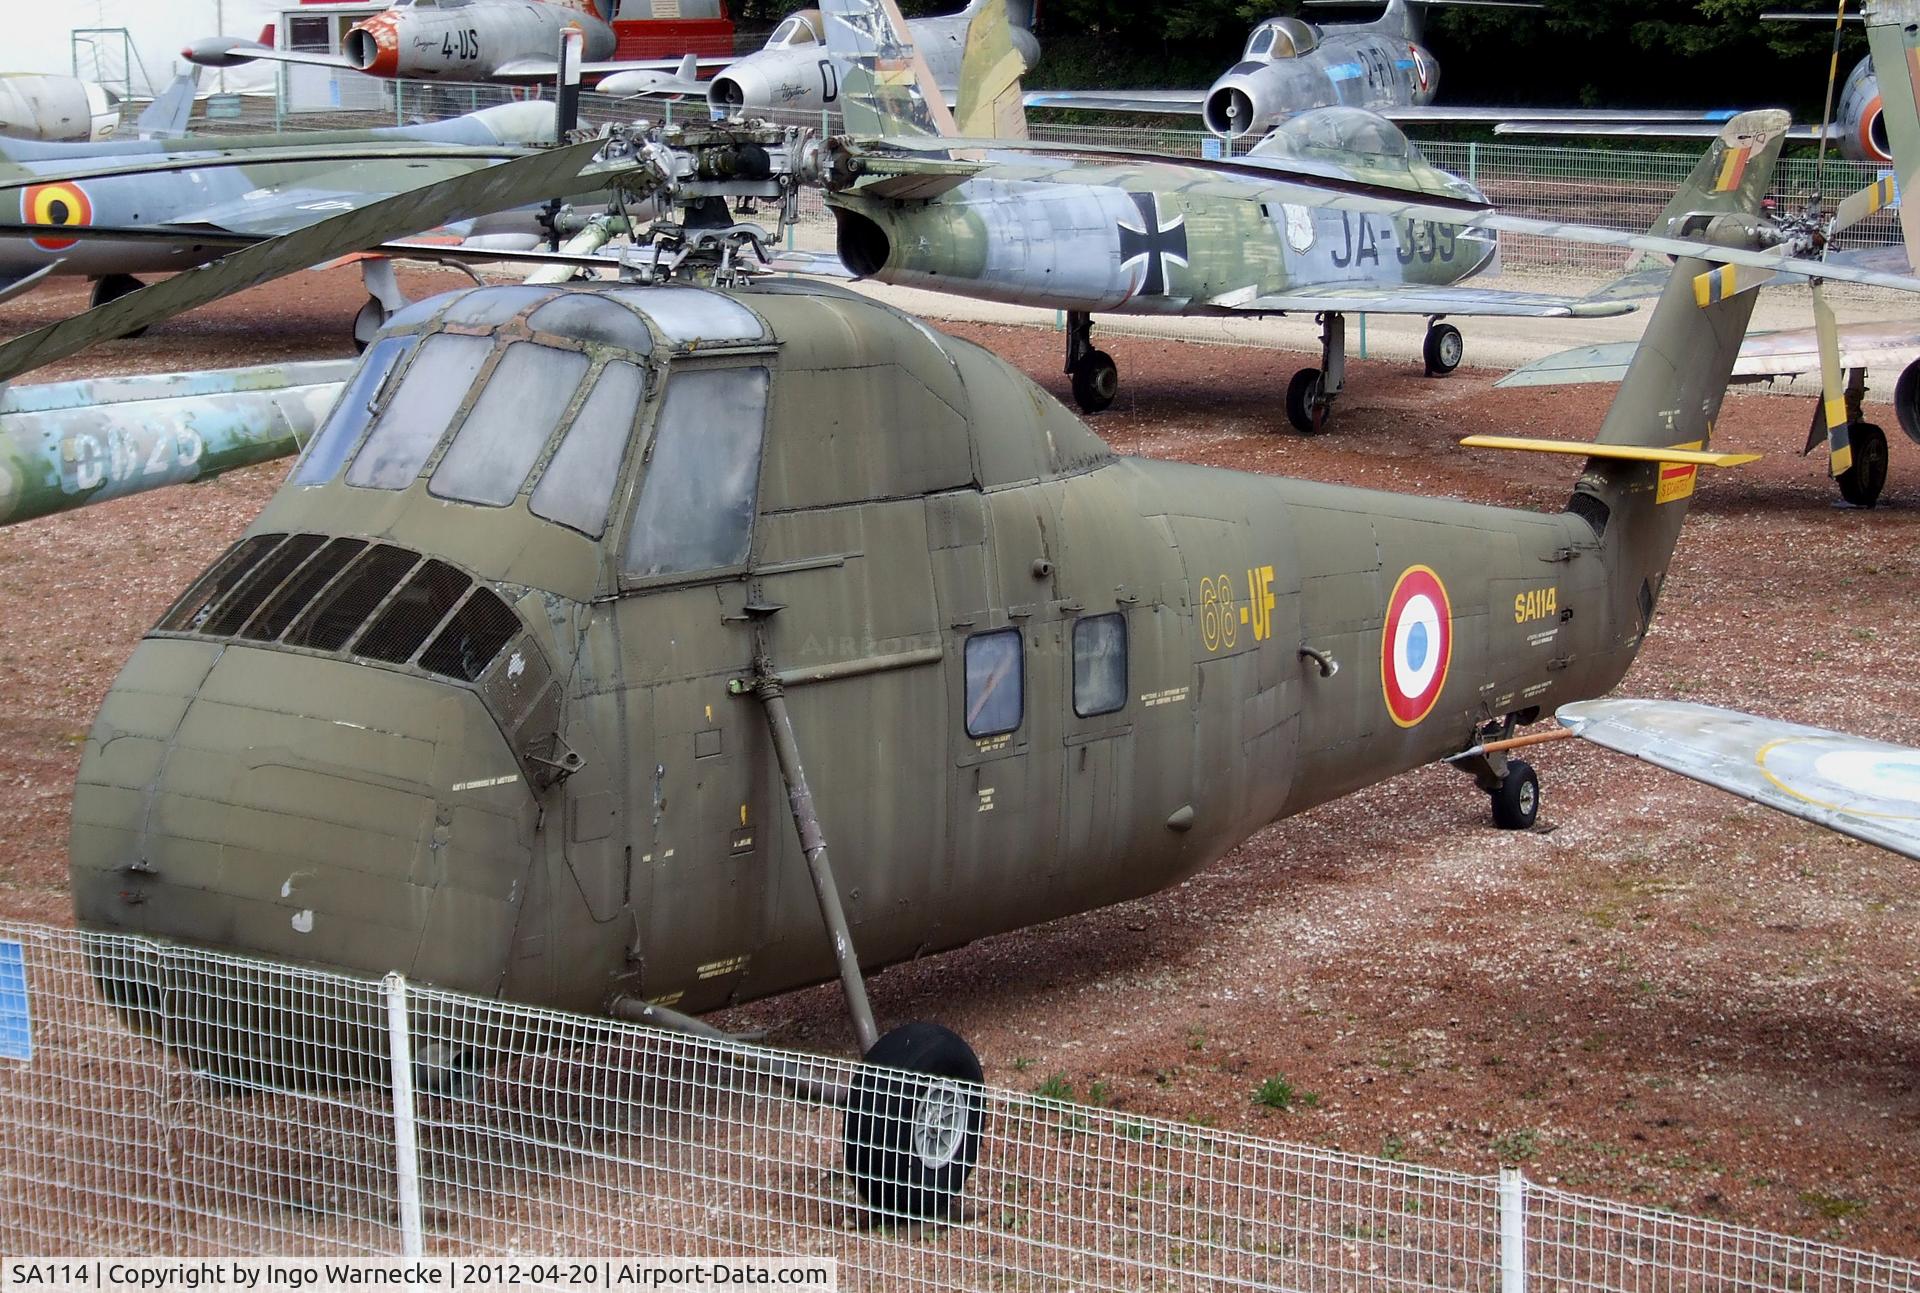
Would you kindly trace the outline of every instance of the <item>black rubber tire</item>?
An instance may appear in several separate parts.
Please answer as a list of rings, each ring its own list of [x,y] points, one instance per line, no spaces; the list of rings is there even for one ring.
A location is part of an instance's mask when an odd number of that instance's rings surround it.
[[[125,274],[112,274],[94,280],[90,296],[90,305],[95,308],[108,304],[143,288],[145,284],[133,276]],[[120,335],[123,339],[135,339],[146,335],[148,328],[142,327]]]
[[[1324,414],[1317,422],[1313,405],[1321,390],[1322,380],[1320,370],[1310,368],[1297,371],[1287,387],[1285,403],[1288,420],[1300,433],[1309,435],[1318,434],[1325,426]]]
[[[1105,351],[1093,350],[1084,357],[1071,373],[1072,389],[1076,402],[1084,412],[1093,413],[1103,411],[1111,405],[1117,394],[1118,381],[1117,364]]]
[[[1861,509],[1874,506],[1885,484],[1888,468],[1888,443],[1884,432],[1878,425],[1865,422],[1854,422],[1849,425],[1848,432],[1853,464],[1835,479],[1844,501]]]
[[[1899,424],[1910,440],[1920,444],[1920,360],[1915,360],[1902,371],[1896,382],[1893,400]]]
[[[388,313],[378,300],[370,297],[355,315],[352,325],[352,337],[356,353],[364,353],[386,321]]]
[[[1498,789],[1491,793],[1492,814],[1495,826],[1504,830],[1529,830],[1537,819],[1540,802],[1539,778],[1530,764],[1518,759],[1508,761],[1506,776]]]
[[[1447,323],[1440,322],[1431,324],[1425,335],[1423,353],[1427,375],[1432,376],[1446,376],[1458,368],[1464,356],[1464,340],[1459,328]]]
[[[971,1048],[958,1035],[939,1025],[916,1021],[882,1035],[866,1056],[851,1085],[843,1130],[845,1166],[868,1206],[879,1218],[934,1219],[947,1217],[977,1162],[984,1119],[981,1065]]]

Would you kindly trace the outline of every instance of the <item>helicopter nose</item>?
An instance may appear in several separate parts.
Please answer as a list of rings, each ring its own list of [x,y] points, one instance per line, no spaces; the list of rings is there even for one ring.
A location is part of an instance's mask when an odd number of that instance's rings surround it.
[[[531,864],[537,804],[505,739],[475,693],[406,673],[285,650],[151,637],[140,644],[106,699],[87,743],[73,802],[70,866],[77,920],[88,929],[144,934],[249,956],[294,961],[372,978],[391,971],[456,990],[493,995],[503,983]]]

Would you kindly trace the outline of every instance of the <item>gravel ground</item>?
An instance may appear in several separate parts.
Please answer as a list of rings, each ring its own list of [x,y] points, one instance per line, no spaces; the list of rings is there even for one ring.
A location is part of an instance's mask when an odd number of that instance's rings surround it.
[[[1574,742],[1536,752],[1545,794],[1541,830],[1515,836],[1490,829],[1485,800],[1458,773],[1424,769],[1272,827],[1176,890],[888,970],[871,983],[882,1025],[934,1017],[972,1039],[993,1082],[1028,1089],[1053,1076],[1121,1108],[1479,1172],[1506,1160],[1571,1189],[1920,1257],[1920,919],[1915,864]],[[1890,487],[1873,512],[1838,509],[1820,459],[1800,458],[1808,401],[1734,395],[1715,446],[1766,452],[1756,466],[1704,480],[1649,642],[1624,691],[1718,703],[1919,744],[1920,453],[1895,433]],[[66,805],[83,735],[120,661],[173,595],[250,521],[284,474],[272,467],[0,531],[0,914],[65,923]],[[1280,392],[1303,356],[1106,334],[1124,375],[1120,400],[1093,423],[1120,451],[1517,506],[1558,508],[1572,480],[1569,463],[1458,449],[1467,431],[1590,436],[1608,397],[1604,389],[1498,392],[1485,371],[1429,381],[1404,362],[1358,361],[1332,433],[1312,441],[1281,431]],[[51,377],[340,354],[360,290],[351,270],[307,274],[61,366]],[[723,1023],[770,1028],[773,1043],[842,1050],[851,1044],[835,990],[816,989],[733,1012]],[[970,322],[953,328],[1007,356],[1065,399],[1055,333]],[[0,306],[0,333],[51,320],[78,304],[77,288]],[[1255,1104],[1253,1089],[1282,1075],[1299,1095],[1284,1112]],[[457,279],[411,276],[416,292]]]

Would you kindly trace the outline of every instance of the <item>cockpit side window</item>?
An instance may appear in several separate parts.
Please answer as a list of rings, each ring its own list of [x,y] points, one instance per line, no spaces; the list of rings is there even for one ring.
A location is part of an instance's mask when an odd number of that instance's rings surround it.
[[[486,386],[430,478],[428,490],[436,496],[490,506],[505,506],[514,500],[557,427],[590,363],[585,354],[527,342],[511,343],[489,377]]]
[[[342,393],[324,427],[312,441],[293,478],[297,485],[320,485],[333,478],[374,415],[376,403],[390,375],[418,343],[418,336],[385,337],[375,342]]]
[[[815,44],[816,40],[812,27],[802,19],[796,16],[790,16],[779,25],[768,42],[769,47],[779,48]]]
[[[744,563],[749,553],[765,422],[768,372],[764,367],[687,369],[669,376],[627,542],[623,571],[630,577],[643,578],[719,569]]]
[[[535,514],[597,539],[604,532],[614,486],[645,390],[644,372],[633,364],[613,362],[604,369],[532,493],[529,506]]]
[[[348,485],[394,490],[405,489],[413,481],[447,429],[494,345],[490,337],[438,333],[428,338],[354,459],[346,478]]]

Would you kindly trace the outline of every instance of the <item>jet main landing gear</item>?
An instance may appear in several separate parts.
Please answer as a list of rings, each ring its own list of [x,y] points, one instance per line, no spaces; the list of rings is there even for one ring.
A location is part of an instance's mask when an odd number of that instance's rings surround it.
[[[1322,363],[1319,369],[1302,369],[1293,376],[1286,393],[1286,410],[1289,421],[1303,434],[1317,434],[1325,430],[1333,401],[1344,389],[1345,331],[1344,314],[1326,313],[1315,317],[1321,326]]]
[[[1091,340],[1092,317],[1086,312],[1070,310],[1067,314],[1067,342],[1065,371],[1070,377],[1075,400],[1083,412],[1094,413],[1108,408],[1117,394],[1117,366],[1109,354],[1093,347]]]
[[[1423,344],[1423,357],[1428,377],[1446,376],[1456,370],[1462,361],[1464,353],[1464,341],[1460,330],[1453,325],[1441,321],[1437,315],[1430,322]]]

